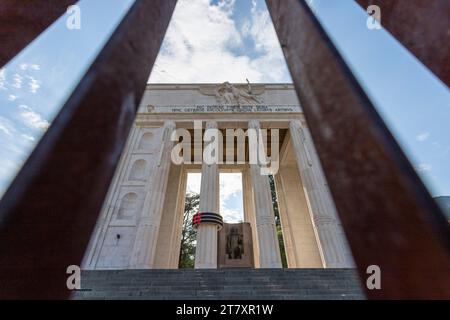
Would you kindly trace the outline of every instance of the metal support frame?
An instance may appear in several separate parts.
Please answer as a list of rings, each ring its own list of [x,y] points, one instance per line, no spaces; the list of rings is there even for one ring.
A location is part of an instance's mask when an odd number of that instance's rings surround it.
[[[356,0],[365,10],[370,5],[376,5],[380,7],[381,11],[381,25],[391,33],[395,37],[437,76],[448,86],[450,86],[450,40],[448,42],[450,26],[450,2],[447,0],[434,0],[430,1],[416,0]]]
[[[448,224],[439,208],[431,197],[367,96],[336,49],[305,0],[266,0],[296,88],[307,121],[360,275],[368,298],[450,298],[450,233]],[[377,265],[381,268],[382,290],[369,290],[364,284],[369,275],[365,272],[370,265]]]
[[[52,23],[66,11],[67,7],[77,1],[69,0],[29,0],[25,1],[11,0],[2,0],[0,3],[0,42],[1,46],[0,55],[0,67],[3,66],[32,41]]]
[[[6,299],[19,298],[70,298],[70,292],[66,286],[66,268],[70,265],[79,265],[81,261],[97,219],[102,204],[146,86],[150,72],[159,50],[177,0],[136,0],[57,116],[4,196],[0,204],[0,298]],[[34,9],[23,3],[15,6],[23,6],[22,11]],[[21,49],[14,44],[15,50]]]

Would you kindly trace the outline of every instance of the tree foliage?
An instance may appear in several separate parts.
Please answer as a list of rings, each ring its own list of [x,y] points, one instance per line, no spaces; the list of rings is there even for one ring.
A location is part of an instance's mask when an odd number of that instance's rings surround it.
[[[197,213],[199,206],[199,200],[200,196],[196,193],[187,193],[185,201],[185,209],[183,219],[183,223],[180,252],[179,268],[193,268],[195,260],[196,236],[197,232],[192,223],[192,218],[195,213]]]
[[[281,225],[281,220],[279,212],[278,202],[277,197],[274,178],[272,175],[269,175],[269,180],[271,191],[273,209],[274,209],[275,220],[277,232],[277,235],[279,243],[281,257],[282,263],[283,268],[287,268],[287,261],[284,243]]]

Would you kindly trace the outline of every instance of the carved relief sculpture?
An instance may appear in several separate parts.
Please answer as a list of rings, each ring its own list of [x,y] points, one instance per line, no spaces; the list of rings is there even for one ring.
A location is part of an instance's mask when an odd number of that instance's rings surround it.
[[[236,227],[232,227],[229,234],[227,236],[227,243],[226,252],[228,256],[229,259],[242,259],[242,254],[244,253],[243,238],[243,234],[239,232],[237,228]]]
[[[205,85],[200,87],[200,92],[205,95],[214,95],[218,103],[226,105],[256,104],[260,104],[263,102],[261,98],[256,96],[263,94],[265,88],[264,85],[252,85],[248,82],[247,86],[244,84],[234,85],[228,82],[225,82],[219,85]]]

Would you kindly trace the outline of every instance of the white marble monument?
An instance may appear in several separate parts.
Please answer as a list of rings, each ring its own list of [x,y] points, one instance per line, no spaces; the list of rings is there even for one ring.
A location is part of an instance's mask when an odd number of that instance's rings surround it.
[[[280,157],[274,175],[288,268],[344,268],[353,266],[352,258],[314,146],[293,86],[288,84],[168,84],[148,85],[119,164],[105,201],[83,262],[84,269],[162,269],[178,267],[187,176],[188,172],[201,172],[200,212],[205,213],[199,221],[195,262],[195,268],[217,268],[217,244],[220,215],[219,204],[219,173],[223,171],[242,172],[244,220],[250,224],[255,268],[282,268],[280,250],[276,232],[270,185],[259,154],[256,163],[252,162],[251,144],[258,146],[267,140],[267,136],[257,135],[246,144],[243,161],[221,161],[212,164],[203,160],[201,153],[212,140],[202,144],[203,131],[215,128],[223,132],[229,129],[240,129],[250,135],[250,130],[276,132],[280,147],[271,146],[269,159],[273,162],[276,147]],[[194,131],[191,141],[184,141],[192,151],[192,161],[174,163],[172,151],[179,140],[172,139],[174,130],[188,134]],[[224,134],[224,142],[217,144],[220,156],[230,150],[237,151],[237,147],[227,145]],[[201,125],[202,130],[193,130]]]

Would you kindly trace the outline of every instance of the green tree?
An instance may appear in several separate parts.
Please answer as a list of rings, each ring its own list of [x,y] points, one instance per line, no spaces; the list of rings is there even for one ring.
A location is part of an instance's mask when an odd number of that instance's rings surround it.
[[[279,213],[278,203],[276,191],[275,187],[275,183],[273,175],[269,175],[269,180],[271,191],[273,209],[274,209],[276,227],[279,244],[282,263],[283,268],[287,268],[287,261],[284,243],[281,225],[281,221]]]
[[[197,213],[199,206],[199,194],[195,193],[187,193],[185,200],[185,208],[183,218],[183,223],[180,252],[179,268],[193,268],[195,260],[196,236],[196,230],[193,226],[192,222],[192,218],[195,213]]]

